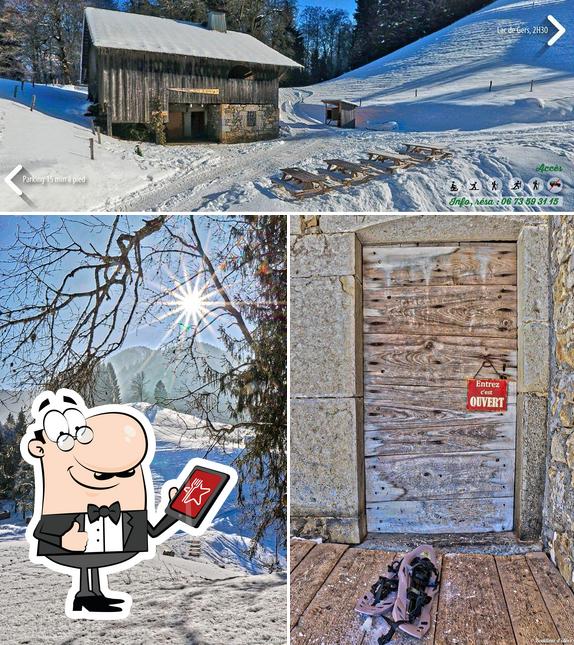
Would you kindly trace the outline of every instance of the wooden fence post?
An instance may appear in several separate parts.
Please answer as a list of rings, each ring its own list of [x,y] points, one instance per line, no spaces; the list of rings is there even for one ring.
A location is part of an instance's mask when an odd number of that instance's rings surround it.
[[[91,160],[94,160],[94,139],[93,137],[89,139],[90,143],[90,154]]]
[[[491,79],[490,83],[489,92],[492,92],[493,86],[493,82]]]
[[[534,82],[534,80],[531,81],[530,92],[533,92]]]
[[[18,90],[18,85],[15,85],[14,88],[13,97],[16,98],[17,98]]]
[[[96,131],[97,129],[98,144],[101,144],[101,127],[99,126],[97,126]]]
[[[415,89],[415,98],[418,97],[418,89]]]
[[[33,94],[32,99],[30,110],[32,112],[34,111],[36,103],[36,95],[34,95]]]
[[[22,78],[21,83],[21,89],[23,93],[24,89],[25,82]]]

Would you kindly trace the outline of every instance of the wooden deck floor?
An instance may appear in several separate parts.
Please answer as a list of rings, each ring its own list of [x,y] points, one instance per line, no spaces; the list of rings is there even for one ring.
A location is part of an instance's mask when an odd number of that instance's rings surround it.
[[[574,595],[551,562],[543,552],[514,556],[501,556],[447,553],[441,556],[441,587],[433,606],[433,627],[422,642],[398,633],[392,643],[396,645],[534,645],[538,643],[574,643]],[[291,540],[291,645],[376,645],[375,638],[361,630],[363,620],[353,609],[360,595],[372,585],[390,562],[399,554],[330,544],[316,544],[310,541]]]

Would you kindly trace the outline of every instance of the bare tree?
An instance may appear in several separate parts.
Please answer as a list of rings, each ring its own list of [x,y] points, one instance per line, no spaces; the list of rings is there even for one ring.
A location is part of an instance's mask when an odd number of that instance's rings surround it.
[[[286,227],[285,216],[160,216],[148,218],[119,216],[105,217],[80,217],[31,219],[19,227],[12,242],[0,257],[0,335],[2,377],[6,390],[38,386],[71,387],[83,393],[92,387],[95,368],[120,347],[133,329],[147,325],[170,325],[163,344],[173,363],[195,367],[204,379],[192,389],[186,388],[169,402],[183,402],[200,417],[212,440],[205,453],[236,438],[238,432],[250,435],[237,462],[243,484],[250,483],[257,500],[256,508],[239,492],[260,540],[268,529],[276,530],[285,540],[286,454]],[[228,349],[227,356],[216,361],[200,349],[200,340],[211,335]],[[222,400],[227,400],[234,423],[223,425],[217,422],[216,412]]]

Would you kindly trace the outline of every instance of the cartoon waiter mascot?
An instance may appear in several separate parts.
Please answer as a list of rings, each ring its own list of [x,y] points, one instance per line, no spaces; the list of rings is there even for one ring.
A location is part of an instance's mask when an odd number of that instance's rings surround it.
[[[27,531],[31,560],[72,576],[72,585],[66,600],[66,615],[70,618],[110,619],[127,617],[131,606],[131,596],[122,592],[111,593],[107,585],[107,575],[130,567],[144,559],[154,557],[156,546],[181,528],[194,536],[203,534],[236,484],[237,475],[233,468],[201,459],[190,460],[177,480],[164,483],[161,502],[156,512],[150,465],[155,452],[155,435],[146,417],[127,405],[106,405],[88,409],[79,395],[71,390],[61,389],[56,393],[46,391],[36,398],[32,407],[33,422],[21,440],[21,454],[34,467],[35,483],[34,514]]]

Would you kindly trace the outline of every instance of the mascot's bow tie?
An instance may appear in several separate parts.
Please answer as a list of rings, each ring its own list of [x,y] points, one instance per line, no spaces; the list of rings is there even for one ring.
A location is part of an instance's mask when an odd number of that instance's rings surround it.
[[[119,502],[115,502],[108,507],[104,505],[100,507],[93,504],[88,504],[87,510],[88,520],[92,523],[101,518],[109,517],[116,525],[120,520],[121,510]]]

